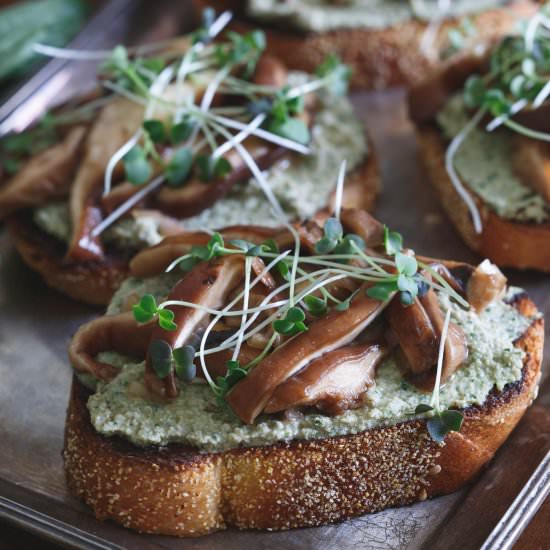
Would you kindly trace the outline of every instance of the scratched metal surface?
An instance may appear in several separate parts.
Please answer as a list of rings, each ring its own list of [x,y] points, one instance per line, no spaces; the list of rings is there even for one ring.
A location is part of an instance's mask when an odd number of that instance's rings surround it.
[[[495,462],[476,484],[462,492],[405,508],[390,510],[331,526],[277,533],[237,532],[220,533],[195,540],[177,540],[166,537],[137,535],[111,523],[96,521],[86,507],[70,495],[65,486],[61,457],[63,430],[71,373],[66,357],[67,341],[78,326],[100,311],[73,302],[46,288],[38,277],[24,266],[17,256],[7,234],[0,232],[0,496],[101,538],[109,545],[136,548],[190,548],[200,550],[229,550],[246,547],[262,549],[285,548],[328,550],[334,548],[415,549],[434,544],[441,535],[461,540],[461,548],[471,547],[461,538],[465,514],[475,514],[477,539],[482,540],[491,530],[501,512],[495,509],[492,516],[484,509],[468,508],[470,500],[493,499],[499,490],[495,480],[508,477],[508,494],[499,500],[501,507],[518,492],[522,481],[527,479],[537,454],[550,446],[550,388],[548,383],[535,405],[497,456]],[[358,113],[367,125],[375,143],[381,164],[384,183],[383,193],[376,212],[379,218],[405,235],[407,244],[428,255],[476,261],[449,226],[432,195],[417,161],[414,134],[406,119],[402,91],[355,95],[354,102]],[[510,282],[525,287],[542,310],[550,317],[550,281],[548,276],[532,273],[508,272]],[[164,14],[153,34],[159,37],[175,32],[175,19]],[[11,516],[13,521],[52,537],[49,527]],[[514,485],[509,482],[509,463],[515,456]],[[531,462],[519,459],[529,446]],[[547,354],[545,373],[549,368]]]

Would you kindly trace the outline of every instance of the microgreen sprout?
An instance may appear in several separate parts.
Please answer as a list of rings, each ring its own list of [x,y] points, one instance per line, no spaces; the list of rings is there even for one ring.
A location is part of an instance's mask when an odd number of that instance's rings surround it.
[[[173,311],[168,309],[157,307],[156,301],[153,295],[149,294],[145,294],[140,300],[138,304],[134,305],[132,309],[135,320],[139,323],[146,323],[151,321],[156,317],[161,328],[168,331],[173,331],[177,329],[177,326],[174,322],[174,315]]]
[[[443,364],[445,345],[447,337],[451,314],[451,309],[449,308],[446,313],[440,340],[436,376],[430,404],[419,404],[413,413],[417,415],[426,414],[430,415],[427,421],[427,428],[430,435],[435,442],[442,443],[449,432],[460,430],[463,422],[463,417],[462,413],[456,410],[449,409],[443,410],[440,405],[440,391],[441,375]]]
[[[287,310],[283,319],[279,319],[273,322],[273,329],[278,333],[287,336],[291,336],[307,330],[307,327],[304,322],[305,320],[305,313],[301,308],[294,306]]]
[[[446,169],[455,188],[468,207],[476,233],[481,233],[483,229],[480,212],[471,194],[466,190],[454,168],[454,157],[467,136],[478,126],[485,116],[492,118],[485,126],[486,131],[492,132],[502,125],[513,131],[530,138],[550,142],[550,134],[527,127],[512,118],[522,110],[540,108],[550,96],[550,7],[545,5],[523,26],[523,30],[517,34],[504,37],[492,50],[489,61],[489,70],[485,75],[474,74],[467,79],[463,88],[463,101],[467,108],[476,110],[475,114],[449,144],[445,158]]]

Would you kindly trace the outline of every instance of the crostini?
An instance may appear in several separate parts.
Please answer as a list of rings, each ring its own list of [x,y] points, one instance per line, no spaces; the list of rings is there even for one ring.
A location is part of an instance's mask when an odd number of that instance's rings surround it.
[[[229,227],[217,233],[184,232],[138,254],[131,262],[131,276],[116,293],[105,315],[83,326],[73,338],[68,351],[74,374],[66,426],[64,460],[69,488],[92,508],[98,518],[110,519],[142,532],[194,537],[225,528],[284,529],[325,524],[455,491],[476,475],[510,433],[537,393],[543,343],[543,319],[523,291],[507,287],[504,275],[487,260],[476,266],[419,257],[403,246],[401,236],[378,223],[365,210],[337,209],[334,215],[276,228],[247,226]]]
[[[329,205],[342,158],[348,159],[345,204],[372,208],[379,184],[376,156],[346,96],[349,70],[334,57],[327,58],[314,75],[288,70],[278,58],[264,54],[265,38],[261,30],[242,34],[222,31],[232,16],[226,11],[216,18],[209,10],[202,27],[189,36],[144,49],[127,50],[119,45],[101,65],[98,79],[104,91],[86,101],[62,107],[26,133],[9,136],[0,142],[2,168],[0,188],[0,217],[5,217],[23,259],[51,285],[77,300],[105,305],[128,272],[127,260],[141,248],[158,243],[162,237],[185,228],[207,230],[237,223],[270,224],[272,198],[276,198],[290,220],[308,217]],[[77,54],[43,46],[43,53],[60,57]],[[79,58],[97,58],[95,52],[78,52]]]
[[[529,0],[438,0],[294,0],[290,1],[270,0],[193,0],[198,14],[208,6],[234,10],[237,15],[235,28],[246,30],[260,24],[265,25],[269,51],[293,68],[310,72],[330,53],[337,53],[353,70],[352,85],[357,88],[382,89],[392,86],[416,83],[444,59],[467,47],[496,38],[512,30],[518,15],[529,15],[535,11],[537,2]]]
[[[547,7],[523,23],[523,32],[507,36],[490,48],[468,53],[452,61],[410,91],[409,98],[410,117],[416,125],[421,157],[426,167],[429,179],[450,219],[469,247],[501,266],[550,271],[550,173],[547,168],[550,163],[550,125],[548,121],[550,87],[547,72],[550,20]]]

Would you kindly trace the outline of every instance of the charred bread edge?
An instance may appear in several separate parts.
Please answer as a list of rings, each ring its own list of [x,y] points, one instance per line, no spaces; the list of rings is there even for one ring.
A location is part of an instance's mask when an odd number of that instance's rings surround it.
[[[526,351],[521,379],[499,391],[493,390],[482,406],[470,406],[464,410],[464,423],[460,432],[450,432],[444,446],[439,446],[428,436],[424,420],[414,419],[391,426],[376,428],[354,435],[239,449],[218,453],[199,454],[189,447],[174,444],[161,448],[141,449],[118,437],[107,438],[97,433],[91,424],[86,404],[89,393],[74,377],[68,411],[63,457],[70,490],[88,504],[99,519],[112,519],[136,531],[183,536],[197,536],[229,527],[276,530],[325,524],[455,491],[474,477],[508,436],[536,395],[540,373],[544,334],[544,320],[537,318],[514,344]],[[524,315],[534,316],[538,310],[526,295],[515,296],[513,305]]]
[[[108,304],[114,292],[129,274],[128,263],[110,253],[103,262],[67,263],[64,260],[65,249],[58,240],[38,228],[32,221],[30,212],[19,212],[6,220],[6,226],[13,239],[16,248],[25,263],[33,270],[41,275],[47,285],[76,300],[90,304],[104,306]]]
[[[25,262],[35,271],[39,273],[47,284],[74,299],[94,305],[108,305],[114,292],[128,275],[129,271],[127,262],[112,253],[102,262],[73,263],[69,264],[64,261],[65,248],[53,237],[36,227],[28,214],[17,213],[6,220],[6,226],[13,237],[16,248]],[[376,154],[370,139],[368,154],[362,163],[347,176],[343,202],[344,206],[372,210],[380,188],[379,166]]]
[[[488,257],[499,266],[550,271],[550,223],[524,223],[507,220],[494,213],[480,197],[468,187],[467,182],[463,182],[474,198],[481,215],[483,230],[481,234],[476,234],[466,205],[455,189],[445,167],[446,143],[440,131],[432,123],[417,127],[417,135],[421,157],[432,186],[435,190],[445,211],[457,230],[469,247],[484,257]]]
[[[197,16],[205,7],[212,6],[219,12],[231,8],[238,16],[232,25],[234,29],[245,32],[259,27],[266,31],[268,51],[283,60],[290,68],[312,72],[323,60],[327,54],[337,53],[343,61],[353,69],[352,86],[356,88],[379,89],[400,85],[412,85],[423,79],[436,63],[430,62],[420,51],[420,44],[428,23],[413,20],[384,29],[348,28],[318,33],[289,31],[256,22],[244,17],[242,1],[202,0],[193,0]],[[466,19],[471,20],[476,27],[477,33],[476,38],[489,41],[510,31],[517,20],[511,9],[495,9],[445,22],[438,31],[437,43],[441,47],[450,29]],[[524,10],[534,12],[537,3],[527,0],[520,2]]]

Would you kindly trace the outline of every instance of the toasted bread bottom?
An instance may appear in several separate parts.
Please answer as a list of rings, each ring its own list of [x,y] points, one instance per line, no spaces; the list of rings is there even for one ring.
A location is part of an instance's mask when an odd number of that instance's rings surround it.
[[[468,246],[481,255],[489,258],[499,266],[550,271],[550,223],[523,223],[504,219],[493,212],[480,197],[470,190],[480,212],[483,225],[483,232],[476,235],[468,208],[455,189],[445,167],[446,144],[441,133],[434,126],[426,125],[417,130],[420,153],[431,183],[437,194],[442,205],[448,216]],[[468,182],[462,182],[467,187]]]
[[[126,261],[111,254],[104,261],[98,262],[67,263],[64,259],[65,251],[65,246],[56,239],[42,231],[33,224],[30,216],[19,213],[6,220],[6,226],[12,237],[16,248],[26,264],[41,275],[47,285],[76,300],[93,305],[108,305],[114,292],[128,275],[128,266]]]
[[[13,237],[15,245],[22,258],[30,267],[41,275],[47,284],[74,299],[90,304],[107,306],[116,290],[128,275],[128,263],[124,258],[111,255],[103,262],[68,263],[64,261],[65,247],[58,241],[35,226],[29,216],[16,214],[6,221],[6,225]],[[364,162],[348,175],[344,192],[343,207],[373,210],[380,184],[378,161],[371,142],[369,152]]]
[[[264,25],[244,17],[243,0],[193,0],[197,13],[210,5],[219,12],[230,8],[240,16],[232,26],[237,30],[245,32],[255,28],[261,28],[266,32],[268,51],[281,59],[291,68],[312,73],[328,54],[336,54],[353,69],[352,86],[357,88],[380,89],[398,85],[411,85],[422,80],[438,62],[427,58],[421,51],[421,44],[426,32],[427,23],[417,20],[411,20],[385,29],[347,28],[318,33],[294,32]],[[476,40],[491,40],[501,36],[514,29],[518,17],[526,17],[534,13],[537,7],[535,2],[523,0],[512,7],[490,10],[474,15],[445,22],[439,28],[434,44],[436,51],[441,51],[448,43],[449,29],[459,26],[465,20],[471,21],[476,30]]]
[[[112,519],[127,527],[143,532],[184,536],[197,536],[229,527],[261,529],[285,529],[326,524],[393,506],[403,505],[456,490],[473,478],[508,436],[534,398],[539,378],[544,335],[543,322],[541,318],[533,322],[516,344],[526,351],[521,380],[507,386],[501,392],[493,391],[482,406],[471,406],[464,410],[465,421],[460,432],[451,432],[442,447],[429,438],[424,420],[411,420],[393,426],[381,427],[354,435],[239,449],[218,453],[201,454],[189,447],[175,444],[160,448],[139,448],[118,437],[104,437],[93,429],[86,405],[89,392],[74,378],[66,423],[64,457],[66,474],[70,490],[85,501],[100,519]],[[515,305],[522,314],[534,315],[536,306],[524,295],[517,298]]]

